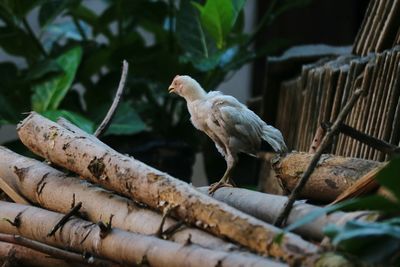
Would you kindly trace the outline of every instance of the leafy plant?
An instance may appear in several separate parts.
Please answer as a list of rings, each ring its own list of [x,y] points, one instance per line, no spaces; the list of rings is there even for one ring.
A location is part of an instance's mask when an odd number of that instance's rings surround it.
[[[187,73],[199,80],[207,90],[216,88],[228,75],[254,59],[271,52],[278,42],[272,41],[256,51],[251,47],[256,35],[280,13],[293,6],[303,6],[310,0],[274,1],[255,32],[247,35],[243,30],[245,0],[180,1],[178,6],[176,1],[121,0],[96,2],[101,4],[100,12],[93,11],[85,0],[21,1],[0,0],[0,47],[10,56],[8,61],[0,63],[0,124],[15,124],[22,118],[21,113],[33,110],[53,119],[63,116],[87,131],[92,132],[102,119],[111,103],[120,75],[121,62],[124,58],[131,64],[125,97],[107,134],[133,134],[148,130],[158,137],[184,140],[195,145],[194,131],[189,121],[185,105],[175,97],[167,94],[166,88],[176,74]],[[31,26],[36,22],[40,27],[34,31]]]
[[[400,223],[399,211],[400,209],[400,185],[398,181],[400,170],[400,157],[391,160],[389,164],[377,175],[376,179],[380,185],[387,189],[393,196],[390,200],[380,195],[374,195],[362,198],[358,198],[349,200],[318,210],[307,215],[301,220],[287,227],[284,231],[291,231],[302,225],[306,224],[323,215],[338,210],[346,211],[353,210],[370,210],[379,212],[383,217],[390,218],[378,222],[356,221],[349,221],[343,227],[335,225],[329,225],[325,227],[324,232],[331,240],[332,245],[338,250],[355,255],[361,260],[370,264],[381,264],[385,266],[390,265],[398,266],[400,262]]]

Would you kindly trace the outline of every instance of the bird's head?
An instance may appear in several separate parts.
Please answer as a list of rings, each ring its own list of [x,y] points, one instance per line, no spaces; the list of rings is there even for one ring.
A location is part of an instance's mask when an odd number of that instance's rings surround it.
[[[183,75],[176,75],[168,89],[169,93],[174,93],[180,96],[185,98],[188,101],[192,101],[203,98],[206,94],[204,90],[197,81],[190,77],[191,76]]]

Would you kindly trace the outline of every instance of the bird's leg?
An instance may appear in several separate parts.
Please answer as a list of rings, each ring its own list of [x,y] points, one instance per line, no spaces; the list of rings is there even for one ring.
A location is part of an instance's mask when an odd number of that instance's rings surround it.
[[[211,185],[210,185],[208,193],[211,195],[217,190],[222,187],[231,187],[235,186],[235,185],[232,179],[231,180],[232,173],[237,161],[236,157],[232,156],[233,155],[228,155],[227,158],[227,168],[223,176],[220,181]]]

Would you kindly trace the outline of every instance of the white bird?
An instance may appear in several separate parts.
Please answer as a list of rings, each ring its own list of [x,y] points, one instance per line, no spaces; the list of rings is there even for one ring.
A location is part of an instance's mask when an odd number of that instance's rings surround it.
[[[225,159],[227,164],[227,168],[221,180],[217,183],[210,186],[209,193],[213,193],[219,188],[225,186],[232,186],[233,182],[231,179],[232,171],[238,160],[238,153],[241,152],[254,156],[261,151],[262,146],[267,143],[275,152],[282,153],[286,152],[287,148],[282,135],[279,130],[267,124],[254,113],[232,96],[224,95],[218,91],[205,92],[198,82],[189,76],[183,75],[176,75],[168,89],[169,93],[175,93],[186,100],[188,110],[191,116],[191,121],[195,128],[204,132],[215,142],[216,147]]]

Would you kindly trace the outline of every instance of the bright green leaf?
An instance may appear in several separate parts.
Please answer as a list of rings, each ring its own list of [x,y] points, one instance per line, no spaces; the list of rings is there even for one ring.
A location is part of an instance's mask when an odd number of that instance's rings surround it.
[[[63,74],[56,77],[50,79],[33,87],[34,93],[32,96],[32,106],[34,110],[40,113],[49,110],[56,110],[67,93],[70,88],[75,77],[76,72],[80,63],[82,55],[82,51],[81,47],[76,47],[69,50],[65,53],[60,56],[56,59],[57,62],[64,72]]]
[[[63,110],[47,110],[47,111],[40,113],[44,116],[50,119],[51,120],[56,121],[58,118],[63,117],[65,118],[83,130],[88,133],[93,133],[94,131],[94,123],[88,119],[78,114],[71,111]]]
[[[230,32],[237,19],[238,15],[242,9],[244,5],[245,1],[239,0],[234,1],[230,0],[208,0],[203,7],[194,1],[193,4],[199,11],[202,24],[206,30],[215,40],[219,49],[223,48],[225,45],[225,38]]]

